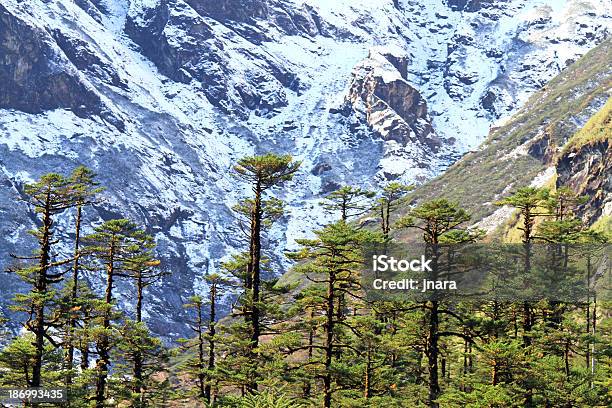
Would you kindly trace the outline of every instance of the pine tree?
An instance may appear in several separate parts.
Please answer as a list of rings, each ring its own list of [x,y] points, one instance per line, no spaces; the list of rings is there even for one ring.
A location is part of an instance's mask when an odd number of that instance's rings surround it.
[[[131,406],[139,408],[159,406],[159,399],[164,396],[164,385],[166,381],[161,374],[157,379],[157,375],[166,370],[169,356],[160,339],[152,335],[145,323],[134,321],[126,318],[114,331],[117,335],[115,344],[112,349],[113,369],[117,373],[117,377],[123,374],[123,380],[109,382],[109,388],[114,388],[115,395],[122,396],[131,403]],[[128,377],[132,381],[125,381]]]
[[[385,239],[388,239],[391,229],[391,217],[393,212],[397,207],[401,198],[414,189],[415,187],[395,182],[390,182],[383,190],[381,196],[378,200],[380,209],[381,225],[381,229]]]
[[[187,364],[191,373],[194,373],[197,380],[199,397],[209,403],[214,403],[213,389],[213,385],[216,380],[216,373],[217,363],[216,359],[218,338],[216,324],[217,326],[217,310],[219,298],[224,287],[228,285],[228,281],[217,274],[207,274],[205,278],[208,285],[209,292],[207,301],[205,301],[199,296],[193,296],[185,306],[195,310],[196,319],[191,322],[191,328],[196,334],[195,343],[191,340],[182,341],[186,344],[186,349],[197,348],[197,354],[195,361],[191,361]],[[208,309],[207,313],[204,309],[207,304]],[[205,320],[205,315],[210,316]]]
[[[5,325],[5,324],[10,320],[4,317],[4,313],[0,309],[0,344],[6,343],[4,342],[7,341],[9,336],[8,329]]]
[[[115,281],[119,278],[131,278],[136,265],[144,265],[151,260],[152,238],[127,219],[116,219],[104,223],[94,229],[94,233],[84,238],[88,244],[84,251],[93,259],[92,268],[105,273],[106,284],[104,300],[101,306],[101,325],[96,331],[96,347],[99,358],[96,364],[96,374],[95,403],[97,408],[103,408],[106,399],[108,375],[110,368],[110,353],[114,345],[113,333],[116,333],[116,327],[113,327],[113,322],[116,318],[114,312],[114,289]]]
[[[23,336],[17,337],[4,348],[0,353],[0,372],[5,372],[10,374],[0,376],[0,384],[5,387],[11,386],[14,387],[29,387],[31,380],[31,376],[35,362],[35,339],[33,333],[28,333]]]
[[[31,377],[36,363],[36,356],[37,352],[35,335],[31,332],[27,332],[23,335],[15,338],[0,352],[0,387],[19,388],[29,388],[32,381]],[[43,353],[44,358],[41,373],[41,378],[46,387],[54,387],[61,386],[61,372],[62,354],[55,346],[48,342],[45,346]]]
[[[262,221],[264,213],[264,203],[263,196],[269,189],[279,186],[285,182],[291,180],[300,167],[301,162],[294,162],[291,156],[287,155],[283,156],[272,154],[267,154],[261,156],[245,157],[238,162],[234,169],[239,178],[249,183],[254,196],[250,202],[249,255],[249,260],[247,270],[247,290],[251,293],[252,305],[250,312],[251,328],[251,349],[255,350],[258,346],[261,331],[260,322],[261,256],[262,247],[261,242]],[[248,387],[252,390],[257,390],[257,382],[253,381]]]
[[[454,203],[443,199],[438,199],[423,203],[410,211],[408,215],[400,219],[397,223],[396,228],[411,228],[420,230],[423,235],[423,241],[426,246],[426,252],[431,253],[432,280],[437,280],[441,261],[440,246],[449,240],[454,244],[473,241],[473,234],[463,226],[470,218],[467,212]],[[441,391],[439,383],[439,371],[438,362],[440,350],[439,343],[441,335],[440,324],[441,306],[435,295],[430,301],[423,305],[429,315],[427,343],[425,348],[428,361],[429,383],[429,392],[428,403],[430,407],[438,407],[437,399]],[[462,336],[461,332],[452,334]]]
[[[185,308],[193,309],[196,315],[195,320],[190,321],[190,329],[196,333],[196,340],[195,347],[197,347],[197,355],[194,361],[188,361],[186,367],[188,375],[194,374],[197,380],[198,390],[198,396],[203,399],[207,398],[205,389],[207,384],[205,370],[205,336],[204,303],[203,299],[196,295],[189,298],[189,302],[184,305]],[[195,346],[190,339],[180,339],[184,345],[183,347],[186,351],[190,351]]]
[[[325,200],[322,204],[322,207],[327,211],[332,213],[339,212],[340,214],[340,219],[346,222],[351,218],[358,217],[372,210],[373,206],[372,200],[375,196],[375,193],[370,191],[364,190],[358,187],[344,186],[332,192],[325,196]]]
[[[149,343],[149,349],[157,349],[155,342],[150,336],[142,318],[143,301],[145,288],[155,283],[168,274],[156,268],[162,263],[154,258],[152,251],[155,246],[153,239],[150,235],[142,234],[138,237],[140,248],[140,253],[134,255],[124,263],[130,278],[135,282],[136,295],[135,314],[135,328],[128,333],[138,333],[138,338],[143,338],[149,341],[135,342],[133,347],[130,351],[131,358],[133,363],[133,370],[134,382],[133,391],[140,400],[139,405],[142,406],[144,395],[143,385],[145,381],[143,372],[144,358],[143,351],[151,351],[146,349],[141,350],[143,344]]]
[[[588,201],[588,197],[579,195],[575,193],[568,187],[562,186],[555,191],[551,192],[545,205],[557,221],[562,221],[569,217],[574,217],[579,206],[583,205]]]
[[[535,237],[534,230],[537,217],[548,215],[544,210],[544,208],[550,196],[548,190],[531,187],[524,187],[519,189],[512,195],[495,203],[496,205],[501,206],[506,205],[518,209],[522,218],[522,226],[517,227],[522,233],[522,240],[524,248],[524,267],[523,265],[524,276],[529,276],[531,270],[532,248],[532,243]],[[526,347],[530,345],[531,341],[529,332],[534,323],[530,305],[526,301],[523,306],[524,310],[523,323],[523,340]]]
[[[72,279],[70,287],[70,296],[68,304],[68,322],[67,339],[65,340],[66,354],[66,368],[67,372],[66,381],[67,388],[71,385],[73,376],[74,356],[75,347],[74,342],[74,334],[76,329],[78,314],[75,313],[76,309],[82,309],[83,305],[79,301],[79,278],[81,267],[81,237],[84,207],[94,203],[97,195],[103,190],[95,180],[96,176],[94,172],[84,166],[80,166],[75,169],[68,180],[70,192],[76,208],[74,232],[74,259],[72,267]],[[87,360],[88,353],[84,350],[81,350],[81,358]],[[87,362],[83,363],[86,367]]]
[[[207,382],[204,388],[204,398],[209,403],[211,402],[212,380],[216,366],[215,356],[217,313],[217,308],[218,298],[220,294],[220,286],[224,284],[225,282],[219,274],[206,275],[206,279],[209,284],[209,297],[208,301],[209,305],[209,319],[207,336],[208,348],[208,360],[206,368],[207,376]]]
[[[578,240],[578,247],[585,259],[586,263],[587,296],[585,304],[585,327],[586,339],[585,352],[586,368],[594,377],[596,364],[595,357],[596,352],[595,347],[595,342],[591,341],[596,337],[597,317],[597,293],[594,289],[597,271],[595,269],[597,260],[600,260],[605,257],[605,251],[609,246],[612,239],[607,234],[588,229],[582,231]],[[591,377],[589,380],[589,387],[593,386]]]
[[[296,267],[297,271],[303,273],[308,280],[318,285],[322,285],[325,291],[321,298],[321,312],[325,315],[322,327],[322,344],[310,344],[294,348],[294,351],[308,349],[320,350],[322,353],[320,375],[323,381],[323,406],[327,408],[331,407],[333,390],[333,362],[336,349],[345,346],[339,342],[336,334],[338,322],[335,307],[339,294],[343,293],[350,298],[359,298],[360,284],[359,271],[364,262],[361,245],[376,238],[371,233],[357,230],[343,221],[339,221],[315,232],[316,239],[304,239],[296,241],[303,247],[299,252],[292,254],[292,258],[306,262]]]
[[[356,187],[348,186],[344,186],[332,192],[325,196],[325,201],[321,203],[322,207],[327,211],[332,213],[339,212],[340,220],[346,222],[350,219],[360,216],[370,211],[374,208],[374,204],[372,200],[375,196],[374,192],[369,191]],[[338,298],[336,310],[336,315],[339,320],[343,320],[346,306],[346,301],[342,292]],[[340,353],[341,349],[336,352]]]
[[[58,241],[54,238],[55,232],[55,220],[57,215],[70,208],[75,206],[75,199],[72,193],[70,180],[58,174],[51,173],[41,177],[39,181],[25,186],[24,193],[24,200],[33,207],[40,220],[40,227],[30,232],[38,241],[38,247],[35,254],[29,257],[14,257],[31,264],[21,267],[13,268],[23,280],[31,286],[31,291],[25,295],[17,295],[15,299],[19,305],[18,310],[28,313],[29,317],[25,325],[26,329],[34,334],[34,341],[35,349],[29,386],[39,388],[42,384],[42,375],[43,357],[45,353],[45,344],[48,340],[54,346],[59,346],[49,334],[49,330],[55,323],[49,316],[49,309],[55,302],[55,291],[53,286],[61,282],[66,271],[56,270],[61,266],[71,262],[71,259],[57,260],[54,248]]]

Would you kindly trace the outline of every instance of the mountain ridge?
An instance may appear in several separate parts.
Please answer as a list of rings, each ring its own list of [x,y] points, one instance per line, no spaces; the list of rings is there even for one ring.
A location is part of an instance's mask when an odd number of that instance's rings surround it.
[[[304,161],[303,169],[284,196],[292,212],[270,235],[274,268],[279,274],[290,265],[282,258],[283,251],[329,217],[318,209],[319,197],[345,183],[375,189],[391,180],[422,182],[438,174],[467,150],[475,148],[495,121],[515,111],[522,101],[558,72],[608,36],[611,17],[597,1],[555,3],[554,8],[537,0],[500,2],[382,1],[376,4],[365,1],[250,1],[247,7],[235,8],[236,1],[198,2],[177,0],[128,0],[34,1],[0,0],[0,77],[6,85],[0,88],[0,212],[5,215],[0,226],[0,267],[5,268],[8,255],[31,247],[27,230],[35,221],[22,204],[14,204],[25,184],[48,171],[70,172],[78,163],[93,167],[108,188],[103,203],[87,212],[96,223],[123,214],[142,224],[154,235],[165,265],[171,266],[175,274],[151,289],[154,301],[147,311],[152,329],[175,339],[185,330],[182,304],[193,292],[206,293],[203,273],[217,271],[220,262],[236,250],[238,230],[232,223],[231,208],[246,191],[229,176],[232,164],[242,156],[268,151],[290,152]],[[18,282],[6,276],[2,294],[17,292]],[[386,75],[395,75],[396,81],[385,82]],[[98,276],[87,277],[95,288]],[[368,77],[367,86],[360,82],[363,73]],[[60,225],[72,222],[67,215]],[[416,103],[404,103],[410,95]]]
[[[578,194],[588,197],[587,201],[577,209],[578,215],[590,226],[610,216],[612,208],[612,186],[609,175],[612,171],[609,146],[612,141],[612,131],[609,121],[612,83],[612,70],[605,64],[612,56],[612,41],[606,40],[546,86],[546,88],[533,96],[530,105],[524,108],[504,126],[493,130],[480,149],[467,155],[452,166],[442,176],[422,185],[408,200],[411,204],[437,196],[443,196],[458,202],[472,213],[474,226],[485,229],[490,235],[509,240],[507,228],[514,222],[512,209],[506,207],[498,207],[493,204],[522,186],[549,187],[569,187]],[[570,106],[551,114],[547,108],[559,106],[559,100],[571,100]],[[520,121],[524,116],[537,123],[525,124]],[[561,87],[565,81],[573,83],[568,87]],[[556,94],[556,86],[566,90]],[[578,75],[586,67],[587,74]]]

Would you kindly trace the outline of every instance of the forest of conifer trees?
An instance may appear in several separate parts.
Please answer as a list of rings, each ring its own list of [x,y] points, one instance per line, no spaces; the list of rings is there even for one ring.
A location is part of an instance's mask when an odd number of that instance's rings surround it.
[[[327,195],[320,206],[336,220],[314,231],[310,239],[296,239],[299,249],[285,254],[295,265],[281,279],[270,261],[274,248],[267,247],[266,233],[284,215],[284,203],[275,196],[297,175],[300,165],[291,156],[270,154],[243,158],[234,166],[235,180],[250,185],[250,193],[233,208],[246,245],[222,266],[222,273],[202,274],[210,290],[184,300],[192,336],[167,345],[147,328],[146,313],[149,286],[160,284],[174,266],[164,263],[147,228],[127,219],[112,219],[89,226],[86,215],[92,205],[103,202],[104,190],[91,170],[81,166],[68,175],[48,174],[24,188],[23,199],[36,216],[37,224],[30,234],[34,252],[12,254],[8,273],[17,275],[29,289],[9,300],[17,323],[0,316],[6,329],[0,331],[0,388],[66,388],[68,400],[59,404],[19,403],[15,406],[116,407],[602,407],[612,406],[612,356],[609,300],[588,289],[584,298],[576,302],[481,299],[372,300],[365,295],[361,273],[365,262],[363,248],[369,244],[400,245],[407,240],[432,248],[496,240],[475,227],[469,212],[443,197],[415,204],[409,200],[412,187],[393,182],[376,192],[346,185]],[[609,233],[591,230],[575,213],[584,198],[563,187],[555,189],[524,187],[495,204],[515,209],[520,261],[515,265],[529,276],[539,273],[533,250],[535,244],[546,248],[557,268],[566,269],[577,262],[586,268],[588,286],[602,286],[597,278],[602,259],[609,259]],[[227,293],[236,294],[229,316],[220,315],[219,299]],[[129,308],[119,307],[117,283],[128,289]],[[99,276],[104,287],[89,287],[85,276]],[[68,213],[72,225],[57,222]],[[69,244],[58,237],[71,237]]]

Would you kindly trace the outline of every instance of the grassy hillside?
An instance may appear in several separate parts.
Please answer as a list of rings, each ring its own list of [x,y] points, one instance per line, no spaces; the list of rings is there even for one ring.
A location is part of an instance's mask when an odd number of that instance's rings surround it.
[[[579,147],[589,143],[612,138],[612,97],[610,97],[607,102],[601,110],[591,117],[584,127],[573,136],[564,147],[564,151],[568,151]]]
[[[612,59],[612,40],[608,39],[565,70],[531,98],[520,111],[502,126],[492,130],[488,138],[478,151],[469,153],[439,177],[423,185],[408,197],[408,204],[436,197],[444,197],[458,202],[472,213],[475,222],[491,214],[497,209],[492,203],[510,193],[516,188],[533,183],[539,185],[548,184],[555,171],[542,173],[555,163],[555,158],[566,143],[591,116],[605,105],[603,112],[609,126],[609,113],[608,91],[612,86],[612,70],[609,63]],[[572,139],[571,143],[579,143],[587,137],[600,137],[605,128],[600,132],[595,123],[599,121],[595,118],[592,125]]]

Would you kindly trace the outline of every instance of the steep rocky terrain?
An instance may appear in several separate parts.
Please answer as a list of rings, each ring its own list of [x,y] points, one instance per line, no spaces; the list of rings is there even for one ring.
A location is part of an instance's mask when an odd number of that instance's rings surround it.
[[[25,183],[49,171],[68,172],[82,162],[99,173],[101,182],[108,187],[103,202],[87,213],[93,221],[125,215],[147,226],[155,236],[163,263],[174,274],[152,290],[153,300],[146,310],[155,331],[174,338],[184,332],[181,303],[194,291],[207,291],[202,276],[240,245],[230,208],[245,191],[230,175],[231,165],[241,156],[269,150],[292,153],[304,161],[301,172],[282,197],[289,202],[290,213],[269,237],[278,254],[326,217],[316,208],[320,195],[346,182],[372,188],[393,179],[422,182],[436,175],[467,151],[477,147],[494,123],[511,115],[548,81],[608,36],[611,18],[609,2],[578,0],[557,1],[363,0],[215,0],[0,0],[0,267],[5,268],[9,253],[24,253],[31,241],[26,232],[33,225],[33,215],[17,201]],[[18,289],[16,278],[3,275],[0,290],[3,300]],[[584,123],[595,103],[576,121],[575,126]],[[278,257],[275,268],[279,273],[286,265]],[[89,276],[94,287],[99,277]]]
[[[579,209],[584,221],[593,225],[601,216],[610,216],[612,196],[610,146],[612,135],[610,116],[612,81],[612,70],[609,63],[612,57],[612,40],[606,40],[546,85],[543,89],[532,96],[524,107],[503,125],[494,129],[480,148],[468,154],[452,166],[441,176],[421,186],[408,200],[408,204],[439,195],[457,201],[471,212],[477,225],[491,233],[497,233],[514,212],[507,207],[497,208],[494,203],[521,186],[568,186],[578,193],[588,196],[590,200]]]
[[[556,162],[557,186],[567,186],[577,193],[589,197],[589,201],[580,208],[581,214],[587,222],[593,224],[603,218],[612,216],[612,97],[610,97],[605,106],[590,119],[583,128],[568,141]]]

